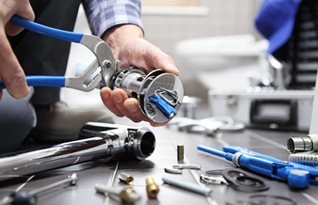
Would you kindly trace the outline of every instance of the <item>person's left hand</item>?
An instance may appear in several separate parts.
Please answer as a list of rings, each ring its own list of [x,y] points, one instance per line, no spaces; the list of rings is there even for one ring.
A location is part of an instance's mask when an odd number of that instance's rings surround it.
[[[127,24],[114,27],[109,30],[104,34],[103,38],[110,47],[111,48],[116,59],[122,61],[121,67],[128,68],[134,66],[142,70],[147,73],[155,69],[160,69],[178,75],[179,73],[172,58],[155,46],[143,39],[143,32],[138,26]],[[155,123],[143,114],[139,107],[138,99],[133,98],[129,98],[124,90],[116,88],[112,91],[108,86],[101,89],[101,98],[106,107],[117,116],[120,117],[126,116],[134,122],[147,121],[153,126],[161,126],[168,123],[168,121],[164,123]]]

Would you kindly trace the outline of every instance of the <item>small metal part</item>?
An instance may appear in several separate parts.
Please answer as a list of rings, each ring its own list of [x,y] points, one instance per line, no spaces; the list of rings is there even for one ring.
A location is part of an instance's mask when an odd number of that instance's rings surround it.
[[[293,153],[295,152],[314,151],[318,151],[318,135],[316,134],[310,134],[306,136],[294,137],[290,137],[287,141],[287,147],[288,151]]]
[[[205,187],[199,185],[184,181],[178,180],[167,176],[163,176],[165,177],[162,177],[163,182],[167,184],[175,186],[186,190],[200,194],[206,196],[210,196],[212,192],[213,191],[209,188]]]
[[[118,177],[120,181],[127,183],[127,184],[132,185],[132,182],[133,184],[134,179],[131,175],[127,174],[128,173],[120,172]]]
[[[164,168],[164,169],[166,173],[177,174],[182,174],[182,170],[178,169],[168,168]]]
[[[149,175],[146,179],[146,188],[147,194],[149,198],[156,198],[159,192],[159,188],[157,184],[155,183],[153,178],[150,176]]]
[[[132,188],[117,189],[113,187],[109,187],[105,185],[101,184],[95,184],[95,189],[96,191],[105,195],[113,195],[120,198],[124,203],[129,204],[134,204],[138,202],[141,198],[141,196],[136,193]]]
[[[224,184],[228,185],[228,183],[225,178],[224,178],[222,174],[223,170],[208,170],[210,171],[206,171],[205,174],[201,174],[200,177],[200,181],[207,184]]]
[[[142,160],[150,156],[153,152],[155,148],[156,142],[155,136],[148,128],[142,127],[137,128],[104,123],[94,123],[89,126],[85,126],[87,131],[81,133],[87,136],[93,136],[84,139],[68,142],[45,148],[23,153],[13,154],[9,156],[0,157],[0,176],[1,174],[0,182],[6,180],[12,179],[12,176],[23,176],[46,171],[54,169],[100,159],[109,160],[113,158],[119,159],[133,157]]]
[[[200,165],[190,164],[175,164],[171,166],[175,169],[193,169],[200,170],[201,168],[201,166]]]
[[[207,184],[227,184],[225,185],[229,184],[227,182],[222,175],[218,176],[217,175],[213,176],[204,174],[201,174],[200,177],[200,181]]]
[[[22,191],[15,191],[10,194],[11,195],[4,198],[4,199],[0,201],[0,205],[11,204],[21,204],[32,205],[37,203],[37,198],[41,195],[54,190],[52,189],[60,188],[64,188],[64,187],[72,185],[73,186],[77,184],[78,180],[76,173],[72,173],[74,174],[69,175],[67,179],[62,180],[46,186],[39,188],[33,190],[28,192]]]
[[[293,153],[289,155],[288,160],[289,162],[293,162],[294,163],[306,165],[313,166],[318,166],[318,152],[314,151],[308,151],[310,152]]]
[[[180,144],[178,144],[177,147],[177,160],[179,161],[183,161],[184,159],[184,145]]]

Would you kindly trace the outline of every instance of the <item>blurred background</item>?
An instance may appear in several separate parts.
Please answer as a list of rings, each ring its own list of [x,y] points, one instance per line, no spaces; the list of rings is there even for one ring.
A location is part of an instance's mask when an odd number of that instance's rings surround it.
[[[248,76],[252,75],[260,71],[260,66],[259,57],[266,47],[266,43],[257,32],[254,26],[254,18],[263,0],[151,0],[142,0],[142,17],[145,33],[145,38],[152,43],[174,58],[176,64],[180,72],[180,77],[185,88],[185,95],[201,97],[205,103],[207,96],[208,89],[248,87]],[[79,107],[83,108],[90,107],[103,106],[99,96],[99,90],[87,93],[70,89],[63,89],[62,94],[62,100],[67,102],[70,107]],[[74,75],[74,68],[79,66],[78,63],[88,64],[94,57],[88,50],[80,45],[72,44],[67,72],[67,76]],[[78,16],[74,32],[90,33],[85,14],[81,6]]]

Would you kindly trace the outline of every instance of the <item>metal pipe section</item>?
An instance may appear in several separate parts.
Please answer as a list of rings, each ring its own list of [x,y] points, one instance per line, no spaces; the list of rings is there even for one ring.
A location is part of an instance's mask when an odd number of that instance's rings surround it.
[[[296,137],[290,137],[287,141],[287,147],[288,151],[293,153],[295,152],[314,151],[318,151],[318,135],[316,134],[310,134],[306,136]]]
[[[84,162],[100,159],[104,159],[109,160],[113,158],[119,159],[133,157],[142,160],[150,156],[153,152],[155,148],[155,135],[148,129],[143,127],[134,129],[139,131],[128,130],[127,128],[121,127],[121,128],[98,132],[94,137],[60,144],[47,148],[8,156],[0,157],[0,181],[8,180],[9,179],[51,170]]]

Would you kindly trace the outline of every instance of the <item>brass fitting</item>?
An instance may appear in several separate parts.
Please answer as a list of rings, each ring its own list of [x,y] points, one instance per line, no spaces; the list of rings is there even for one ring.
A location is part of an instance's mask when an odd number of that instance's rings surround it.
[[[183,161],[184,159],[184,145],[180,144],[178,145],[177,146],[177,160],[179,161]]]
[[[132,184],[134,180],[134,178],[130,175],[126,173],[123,172],[119,174],[118,178],[122,181],[130,185],[132,185]]]
[[[122,200],[124,202],[127,204],[134,204],[138,201],[140,200],[140,196],[131,188],[125,188],[127,189],[123,189],[120,193],[119,196]]]
[[[147,194],[149,198],[156,198],[159,192],[159,188],[151,176],[148,176],[146,179],[146,184],[147,184],[146,188]]]

